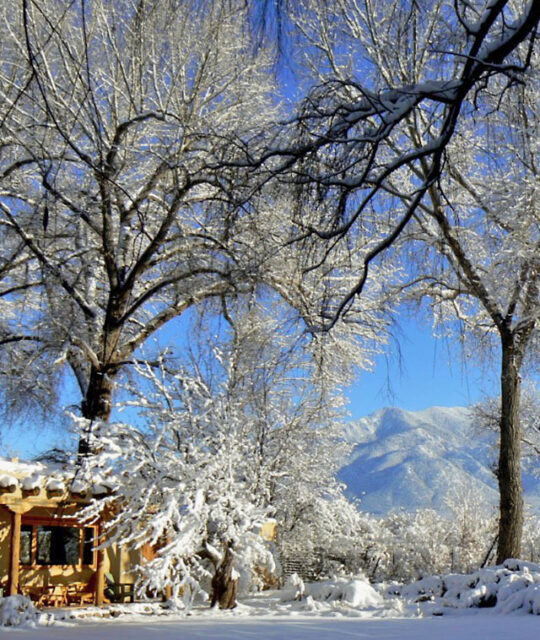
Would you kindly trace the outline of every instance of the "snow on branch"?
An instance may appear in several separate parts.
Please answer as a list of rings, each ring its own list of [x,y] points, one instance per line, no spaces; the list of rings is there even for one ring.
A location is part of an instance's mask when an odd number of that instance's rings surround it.
[[[343,31],[352,41],[364,38],[364,49],[348,55],[348,66],[339,67],[336,61],[347,46],[342,41],[329,43],[327,17],[318,1],[303,2],[294,16],[301,31],[316,50],[324,51],[330,72],[306,96],[299,114],[276,129],[275,137],[263,154],[257,156],[247,147],[237,164],[261,167],[264,183],[275,179],[295,186],[300,197],[297,242],[314,235],[334,248],[342,241],[346,243],[363,228],[370,209],[379,210],[383,220],[382,201],[409,172],[421,171],[405,207],[378,232],[379,238],[363,251],[363,261],[356,283],[343,298],[327,328],[333,327],[339,316],[347,312],[353,301],[365,288],[371,264],[394,246],[432,188],[436,188],[445,170],[445,152],[465,117],[464,105],[470,102],[475,109],[479,94],[494,77],[507,76],[509,84],[519,81],[529,65],[540,14],[540,3],[530,1],[515,8],[506,0],[485,3],[474,11],[470,3],[454,2],[454,44],[446,50],[436,48],[429,39],[423,42],[419,30],[411,31],[410,14],[404,19],[403,30],[411,32],[408,53],[399,51],[395,55],[411,56],[410,50],[423,49],[422,64],[411,77],[414,82],[397,82],[386,75],[382,65],[396,46],[382,28],[373,32],[369,43],[355,21],[377,22],[381,16],[399,14],[396,3],[375,3],[372,7],[363,4],[342,2],[336,16]],[[439,32],[448,38],[446,18],[435,9],[417,13],[416,20],[430,22],[428,39]],[[349,76],[365,73],[370,64],[380,73],[379,88],[371,88],[369,81],[357,81]],[[323,201],[331,212],[321,218],[310,216],[308,209]],[[421,134],[411,137],[411,130],[420,118],[424,119]],[[396,59],[394,66],[399,69],[406,63]]]

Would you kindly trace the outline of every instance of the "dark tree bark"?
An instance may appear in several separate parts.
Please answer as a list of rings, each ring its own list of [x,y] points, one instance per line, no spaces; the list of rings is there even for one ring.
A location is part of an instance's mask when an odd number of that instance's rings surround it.
[[[497,473],[499,492],[499,520],[497,544],[497,564],[503,563],[507,558],[520,558],[524,516],[523,511],[523,493],[521,469],[521,442],[520,409],[521,383],[520,372],[535,327],[539,292],[538,278],[534,269],[523,268],[513,287],[509,287],[506,305],[499,303],[490,290],[489,282],[484,280],[472,254],[467,253],[466,246],[461,244],[458,233],[447,217],[438,191],[434,188],[429,191],[433,207],[432,214],[440,227],[455,272],[469,295],[476,299],[489,315],[500,340],[500,368],[501,408],[499,420],[499,455]],[[521,298],[521,308],[517,303]]]
[[[83,417],[89,421],[88,427],[84,434],[80,435],[78,447],[78,456],[85,456],[93,452],[92,440],[95,435],[95,424],[101,422],[108,422],[109,420],[112,408],[112,397],[117,369],[112,369],[106,372],[105,368],[97,368],[93,366],[91,370],[89,380],[84,399],[81,404],[81,412]]]
[[[220,609],[232,609],[237,605],[236,600],[238,579],[234,571],[234,557],[230,545],[228,545],[221,563],[217,568],[211,583],[212,589],[211,606],[214,607],[217,603]]]
[[[507,559],[520,557],[523,520],[523,495],[521,473],[521,441],[519,409],[520,399],[519,353],[516,353],[515,339],[510,331],[501,335],[502,351],[501,382],[500,448],[499,452],[498,479],[500,498],[500,512],[497,557],[497,564]]]
[[[89,420],[95,420],[108,421],[111,411],[112,406],[111,404],[112,392],[114,384],[114,375],[107,374],[103,369],[99,369],[92,368],[89,382],[85,398],[82,403],[82,411],[83,417]]]

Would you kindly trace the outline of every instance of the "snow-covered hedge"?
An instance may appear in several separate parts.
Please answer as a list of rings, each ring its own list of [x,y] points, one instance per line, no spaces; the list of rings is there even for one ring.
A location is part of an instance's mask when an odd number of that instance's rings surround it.
[[[315,582],[306,583],[296,574],[291,574],[280,593],[281,602],[299,601],[310,598],[320,602],[340,602],[354,608],[364,608],[382,606],[383,598],[367,580],[362,577],[352,578],[337,578]]]
[[[21,595],[8,596],[0,599],[0,626],[8,626],[12,627],[27,626],[33,626],[38,622],[41,615],[39,611],[34,606],[29,598]]]
[[[423,608],[434,613],[442,613],[445,607],[456,608],[475,608],[492,607],[496,612],[507,613],[518,611],[540,615],[540,565],[518,560],[507,560],[504,564],[479,570],[468,574],[451,574],[431,576],[407,585],[393,585],[387,590],[387,595],[398,596],[410,601],[421,603]]]

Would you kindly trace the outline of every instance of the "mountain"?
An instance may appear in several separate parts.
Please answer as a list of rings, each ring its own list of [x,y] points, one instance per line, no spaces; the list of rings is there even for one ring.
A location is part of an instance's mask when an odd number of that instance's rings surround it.
[[[471,491],[479,492],[487,503],[496,505],[498,501],[497,482],[492,470],[497,459],[496,435],[475,429],[470,409],[463,407],[434,407],[421,411],[408,411],[397,408],[385,408],[346,426],[345,437],[354,447],[351,455],[338,474],[339,479],[346,484],[349,497],[360,498],[362,510],[381,515],[393,509],[413,510],[428,507],[444,511],[447,500]],[[525,500],[536,512],[540,512],[540,478],[524,473]]]

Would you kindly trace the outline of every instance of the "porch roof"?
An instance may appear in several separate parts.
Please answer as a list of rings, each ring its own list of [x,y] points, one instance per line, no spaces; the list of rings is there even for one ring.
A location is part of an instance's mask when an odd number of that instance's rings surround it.
[[[8,459],[0,457],[0,503],[8,506],[24,503],[28,506],[42,506],[55,505],[61,502],[85,503],[96,497],[107,495],[113,492],[117,482],[111,477],[89,476],[76,466],[69,467],[58,464],[39,462],[22,462],[15,458]]]

